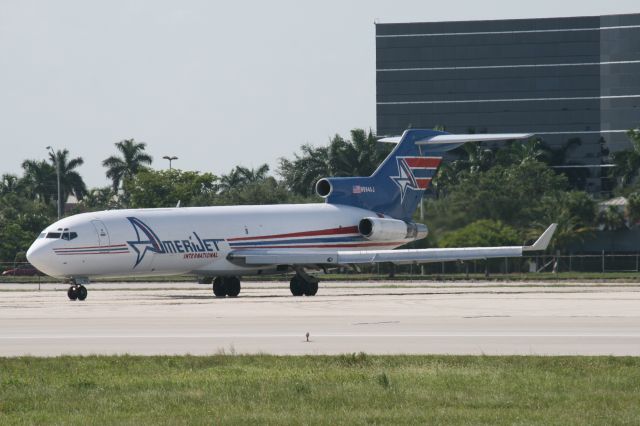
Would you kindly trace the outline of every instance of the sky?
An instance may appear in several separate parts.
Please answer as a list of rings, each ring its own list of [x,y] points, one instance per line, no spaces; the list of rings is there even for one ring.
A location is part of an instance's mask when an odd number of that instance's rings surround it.
[[[231,1],[165,0],[56,1],[0,0],[0,173],[20,174],[23,159],[45,159],[47,146],[69,150],[72,157],[82,156],[84,163],[79,169],[89,187],[109,185],[101,161],[116,153],[114,143],[127,138],[147,143],[147,150],[154,158],[153,168],[168,168],[164,155],[178,155],[173,167],[217,174],[227,173],[235,166],[257,167],[266,162],[275,173],[279,157],[290,157],[303,144],[325,145],[335,133],[347,136],[351,128],[375,129],[375,22],[419,22],[597,15],[640,12],[639,0],[593,1],[450,0],[445,2],[415,0]]]

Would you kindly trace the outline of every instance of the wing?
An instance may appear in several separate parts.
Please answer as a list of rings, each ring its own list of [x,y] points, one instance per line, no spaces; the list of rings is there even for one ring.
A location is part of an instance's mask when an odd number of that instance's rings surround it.
[[[268,249],[259,249],[237,250],[229,253],[228,259],[237,264],[250,266],[267,265],[332,265],[367,264],[383,262],[389,262],[397,264],[434,262],[511,257],[520,257],[524,252],[546,250],[558,224],[551,224],[533,245],[527,246],[486,247],[417,249],[384,250],[346,251],[341,250],[327,251]]]

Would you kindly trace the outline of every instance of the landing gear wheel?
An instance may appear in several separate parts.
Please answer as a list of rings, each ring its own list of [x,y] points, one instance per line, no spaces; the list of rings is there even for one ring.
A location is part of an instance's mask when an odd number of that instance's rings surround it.
[[[231,277],[226,279],[225,278],[226,292],[227,296],[232,297],[237,297],[239,294],[241,290],[241,286],[240,281],[237,277]]]
[[[310,282],[305,280],[303,290],[304,291],[304,295],[309,296],[315,296],[318,290],[318,282],[316,281],[312,281]]]
[[[77,287],[74,285],[73,285],[69,287],[67,294],[70,300],[74,301],[78,298]]]
[[[304,282],[301,277],[297,276],[299,275],[294,275],[290,282],[290,290],[293,296],[302,296],[304,293]]]
[[[221,277],[216,277],[213,282],[213,292],[216,297],[222,297],[226,296],[227,292],[226,284],[225,280]]]
[[[87,297],[87,293],[88,295],[87,289],[82,285],[80,285],[76,287],[77,300],[84,301]]]

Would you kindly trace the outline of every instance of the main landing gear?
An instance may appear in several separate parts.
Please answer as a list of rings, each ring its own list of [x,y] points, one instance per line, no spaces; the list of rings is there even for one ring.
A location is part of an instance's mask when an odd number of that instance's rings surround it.
[[[305,273],[304,271],[297,271],[296,275],[294,275],[290,282],[290,290],[293,296],[315,296],[318,290],[318,279]]]
[[[76,282],[76,280],[71,280],[72,285],[69,288],[67,292],[68,298],[73,301],[78,300],[83,301],[87,298],[88,292],[85,286]]]
[[[237,297],[241,290],[241,286],[239,278],[235,277],[216,277],[213,281],[213,292],[216,297],[223,297],[227,296],[232,297]]]
[[[226,296],[231,297],[237,297],[242,289],[239,277],[229,277],[219,276],[217,277],[200,277],[197,282],[204,284],[208,284],[212,283],[212,287],[214,295],[221,298]],[[303,269],[298,269],[290,282],[290,290],[293,296],[316,296],[318,289],[318,279],[308,274]]]

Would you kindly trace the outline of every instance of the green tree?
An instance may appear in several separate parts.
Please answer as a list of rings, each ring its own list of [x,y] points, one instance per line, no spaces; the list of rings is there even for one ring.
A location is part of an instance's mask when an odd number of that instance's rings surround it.
[[[614,231],[622,229],[625,227],[625,223],[624,214],[620,209],[615,206],[608,206],[602,210],[599,216],[599,221],[604,230],[610,231]]]
[[[441,230],[453,230],[481,219],[488,219],[499,221],[518,229],[525,229],[543,213],[544,207],[542,201],[544,197],[559,193],[566,188],[566,177],[557,174],[546,165],[539,162],[528,162],[520,165],[504,166],[497,165],[486,171],[473,174],[465,174],[459,183],[447,188],[447,195],[427,203],[427,211],[431,223]]]
[[[328,146],[316,148],[309,145],[303,145],[301,149],[301,155],[295,153],[293,161],[281,157],[279,166],[278,173],[284,180],[286,187],[298,194],[304,196],[309,196],[315,193],[315,184],[320,178],[335,176],[370,176],[387,156],[393,146],[378,144],[373,132],[355,128],[351,132],[351,140],[347,140],[336,134],[330,141]]]
[[[504,151],[508,158],[510,163],[515,164],[521,164],[534,161],[545,162],[548,160],[550,153],[540,139],[532,138],[524,142],[518,141],[510,144],[508,148]],[[503,150],[499,150],[499,152],[503,152]]]
[[[24,160],[22,164],[24,171],[23,181],[25,189],[30,198],[39,200],[49,204],[51,200],[57,198],[56,169],[46,161],[42,160]]]
[[[499,221],[493,220],[478,220],[459,229],[446,234],[440,241],[440,247],[472,247],[495,246],[510,246],[523,244],[519,237],[517,230]]]
[[[612,169],[612,174],[616,179],[619,187],[623,187],[635,181],[638,175],[640,168],[640,128],[628,130],[627,135],[631,144],[631,149],[615,152],[611,154],[612,159],[614,166]]]
[[[29,199],[18,193],[11,193],[0,196],[0,261],[9,261],[13,260],[18,252],[25,252],[41,230],[43,229],[55,219],[56,215],[56,211],[54,205],[48,205],[41,201]]]
[[[628,202],[626,210],[627,216],[631,225],[636,226],[640,221],[640,193],[635,192],[631,194],[627,197]]]
[[[98,188],[93,188],[87,191],[80,204],[81,211],[92,211],[119,208],[120,206],[117,200],[116,194],[113,191],[111,185],[106,187]]]
[[[80,157],[69,159],[69,151],[65,149],[63,150],[59,150],[54,154],[49,152],[49,158],[53,168],[56,170],[57,164],[59,166],[61,194],[61,198],[65,203],[71,193],[80,201],[87,192],[86,186],[80,174],[75,170],[84,163],[83,159]],[[56,186],[56,197],[57,195],[57,182],[53,181]]]
[[[215,195],[217,177],[210,173],[201,173],[194,171],[182,171],[178,169],[156,171],[152,170],[139,171],[132,179],[129,185],[131,208],[174,207],[179,201],[181,206],[197,206],[210,204]]]
[[[287,188],[297,194],[304,196],[310,196],[315,194],[315,185],[318,180],[324,177],[330,176],[328,161],[328,147],[314,147],[308,144],[301,146],[301,154],[294,153],[294,159],[290,160],[283,157],[279,159],[279,167],[277,173],[282,177]]]
[[[251,182],[220,194],[214,199],[214,203],[220,205],[253,205],[280,204],[306,201],[301,197],[291,193],[287,188],[283,182],[279,182],[274,178],[269,176],[262,180]]]
[[[565,250],[577,242],[582,242],[593,234],[597,220],[596,210],[597,206],[595,201],[586,192],[576,191],[569,192],[559,192],[543,198],[543,210],[539,218],[533,224],[529,233],[530,238],[537,238],[543,230],[547,228],[551,223],[556,223],[557,227],[550,245],[551,251]]]
[[[251,169],[241,166],[237,166],[231,170],[229,174],[223,175],[219,178],[218,191],[221,193],[232,191],[253,183],[266,179],[269,171],[269,167],[266,163],[255,169]]]
[[[112,187],[114,192],[117,192],[122,183],[125,200],[128,196],[127,182],[133,179],[136,174],[146,169],[152,162],[152,157],[145,152],[146,143],[142,142],[138,143],[133,139],[127,139],[115,143],[116,148],[120,152],[121,156],[110,156],[102,162],[103,166],[107,168],[106,176],[113,181]]]
[[[597,203],[589,194],[583,191],[572,191],[568,192],[559,192],[559,198],[547,206],[547,210],[552,211],[565,210],[570,217],[574,217],[576,222],[580,225],[588,228],[594,226],[597,221]]]
[[[14,193],[18,194],[18,193],[22,194],[24,190],[24,184],[17,175],[10,174],[3,174],[0,180],[0,196]]]
[[[362,129],[353,129],[351,132],[351,140],[346,140],[336,134],[329,144],[327,160],[329,168],[330,176],[370,176],[387,156],[389,151],[379,147],[376,139],[371,131],[366,132]]]

